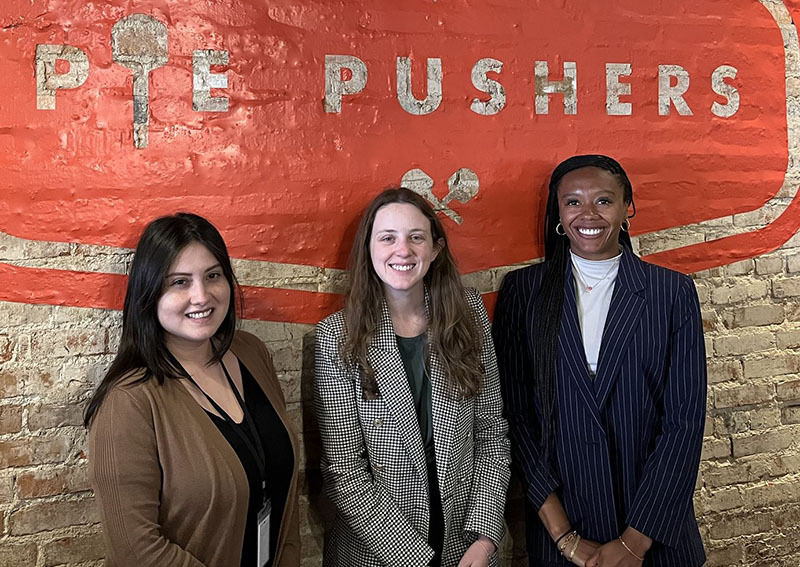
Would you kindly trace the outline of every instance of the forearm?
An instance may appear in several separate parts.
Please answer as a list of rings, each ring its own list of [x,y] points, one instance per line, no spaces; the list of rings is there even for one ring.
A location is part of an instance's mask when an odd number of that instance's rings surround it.
[[[551,539],[555,542],[558,538],[572,529],[569,519],[557,493],[553,492],[547,497],[537,514],[550,535]]]

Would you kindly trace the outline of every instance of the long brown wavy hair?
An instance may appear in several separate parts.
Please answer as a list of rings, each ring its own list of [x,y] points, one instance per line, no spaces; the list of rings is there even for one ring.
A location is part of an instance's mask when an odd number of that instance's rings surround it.
[[[429,295],[429,348],[438,355],[454,395],[466,399],[476,396],[482,385],[483,371],[479,353],[484,339],[465,297],[463,287],[454,258],[450,252],[444,228],[432,208],[421,196],[406,188],[388,188],[376,196],[363,212],[350,255],[350,282],[345,308],[346,337],[341,346],[341,353],[344,360],[356,366],[361,373],[361,384],[365,397],[375,397],[378,393],[375,372],[367,358],[368,345],[376,333],[382,312],[384,297],[382,283],[373,268],[370,251],[370,243],[374,221],[378,210],[387,205],[397,203],[414,205],[429,221],[433,241],[440,249],[423,280]]]

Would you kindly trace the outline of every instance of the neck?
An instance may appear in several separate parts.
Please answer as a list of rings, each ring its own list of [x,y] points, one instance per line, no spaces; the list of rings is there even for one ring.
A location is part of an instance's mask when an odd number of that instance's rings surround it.
[[[402,336],[415,336],[424,331],[427,326],[427,318],[425,310],[424,289],[421,285],[416,288],[405,293],[399,293],[385,290],[384,294],[395,331]]]
[[[177,339],[169,337],[166,342],[167,348],[180,363],[185,366],[203,367],[207,365],[212,356],[211,341],[209,340],[199,343]]]

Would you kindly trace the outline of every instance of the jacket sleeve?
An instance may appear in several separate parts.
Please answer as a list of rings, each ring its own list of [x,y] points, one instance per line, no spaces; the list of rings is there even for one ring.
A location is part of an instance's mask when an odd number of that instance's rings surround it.
[[[525,323],[528,297],[523,296],[518,288],[519,272],[512,272],[506,276],[499,292],[493,327],[494,341],[497,353],[501,388],[511,435],[513,458],[522,473],[527,499],[535,510],[540,509],[546,499],[560,484],[550,467],[542,462],[539,442],[540,432],[535,412],[536,408],[531,406],[531,372],[527,346],[528,342]]]
[[[324,320],[317,327],[314,394],[316,411],[322,444],[321,470],[327,493],[339,515],[362,542],[383,564],[392,567],[422,567],[427,565],[434,555],[425,538],[414,529],[382,486],[374,481],[358,416],[356,396],[360,389],[356,383],[357,377],[347,369],[338,352],[339,334]]]
[[[643,476],[628,515],[627,524],[651,538],[669,546],[677,546],[682,536],[683,524],[682,519],[688,512],[699,467],[706,408],[706,357],[699,303],[694,285],[688,276],[683,276],[672,315],[672,331],[663,402],[662,428],[646,461]]]
[[[113,564],[122,567],[157,567],[168,565],[187,567],[204,567],[199,560],[163,535],[158,521],[160,504],[161,474],[159,466],[157,442],[153,426],[152,405],[123,387],[116,387],[110,391],[92,423],[89,435],[89,473],[99,507],[107,552]]]
[[[484,337],[480,355],[484,372],[483,385],[474,402],[474,469],[464,530],[489,537],[497,546],[504,535],[504,513],[507,489],[510,477],[510,452],[507,421],[502,416],[503,408],[497,364],[489,320],[481,298],[475,290],[468,289],[469,304],[476,313],[478,327]]]

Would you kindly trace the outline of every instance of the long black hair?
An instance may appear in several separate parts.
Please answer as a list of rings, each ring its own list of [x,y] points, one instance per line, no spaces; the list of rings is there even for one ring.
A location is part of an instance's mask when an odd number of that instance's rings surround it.
[[[561,180],[569,172],[586,167],[595,167],[611,173],[622,188],[624,201],[632,207],[635,215],[632,186],[625,171],[617,161],[604,155],[580,155],[568,158],[555,168],[550,178],[544,222],[545,264],[545,273],[535,304],[536,315],[534,330],[532,335],[533,357],[534,392],[542,413],[542,442],[545,462],[550,463],[554,451],[556,426],[555,419],[556,366],[558,357],[558,344],[563,308],[565,274],[568,260],[569,242],[568,237],[555,231],[559,222],[558,191]],[[632,247],[629,232],[620,230],[619,243],[629,249]]]
[[[207,248],[218,262],[231,290],[231,298],[225,318],[211,341],[212,355],[209,365],[219,361],[231,345],[236,327],[236,304],[241,305],[241,293],[234,275],[225,242],[216,228],[205,219],[190,212],[156,218],[144,229],[137,246],[131,266],[123,309],[122,333],[119,349],[111,365],[87,406],[84,417],[84,425],[88,427],[109,391],[126,376],[138,371],[144,371],[137,383],[154,378],[161,384],[167,379],[184,377],[185,373],[166,347],[165,332],[158,320],[157,303],[164,290],[165,277],[178,254],[189,244],[198,243]]]

